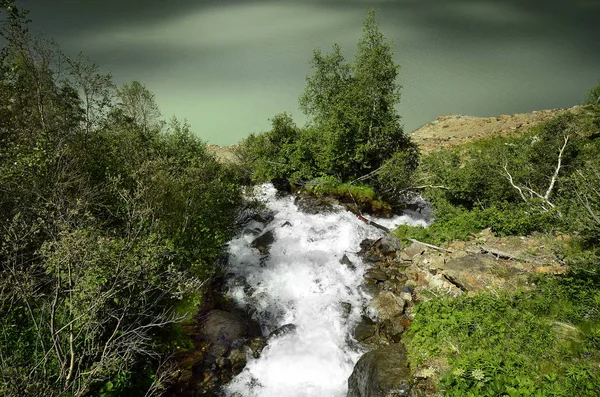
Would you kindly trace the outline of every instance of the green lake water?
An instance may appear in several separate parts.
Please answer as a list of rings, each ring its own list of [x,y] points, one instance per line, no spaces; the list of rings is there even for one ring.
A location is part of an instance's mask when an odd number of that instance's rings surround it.
[[[407,131],[411,131],[441,115],[454,114],[489,116],[576,105],[581,102],[585,92],[600,80],[600,1],[482,0],[352,0],[202,1],[180,0],[163,1],[25,0],[19,3],[30,9],[35,28],[56,39],[67,53],[82,51],[112,73],[117,83],[138,79],[155,93],[165,117],[173,115],[188,119],[195,132],[210,143],[233,144],[250,133],[269,129],[269,117],[283,111],[290,112],[300,125],[305,121],[297,107],[297,98],[303,89],[313,48],[328,50],[334,42],[339,43],[351,60],[360,32],[362,17],[369,6],[381,9],[381,30],[396,43],[396,58],[401,67],[402,101],[399,110]]]

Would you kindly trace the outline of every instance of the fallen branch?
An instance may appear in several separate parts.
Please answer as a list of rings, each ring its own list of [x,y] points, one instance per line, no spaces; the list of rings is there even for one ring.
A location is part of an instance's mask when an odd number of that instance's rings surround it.
[[[430,248],[442,251],[449,253],[452,253],[452,251],[441,247],[426,243],[422,242],[412,238],[407,239],[413,243],[417,243]]]
[[[358,219],[374,227],[384,231],[387,233],[391,232],[390,231],[390,229],[389,229],[384,226],[377,223],[366,218],[361,215],[356,215]]]
[[[484,253],[488,253],[494,255],[498,258],[511,260],[520,261],[525,261],[524,259],[503,251],[498,250],[493,248],[483,246],[479,246],[480,250]]]

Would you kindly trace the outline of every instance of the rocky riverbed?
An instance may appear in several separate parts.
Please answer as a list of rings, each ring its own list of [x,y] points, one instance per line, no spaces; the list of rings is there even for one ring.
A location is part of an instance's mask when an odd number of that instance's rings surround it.
[[[349,397],[430,396],[433,389],[424,368],[408,368],[402,341],[403,332],[412,324],[416,304],[440,296],[454,297],[486,290],[494,291],[526,287],[531,272],[561,273],[566,270],[553,255],[553,246],[566,237],[558,236],[553,241],[535,236],[500,238],[485,230],[468,241],[455,241],[443,247],[432,247],[415,241],[403,247],[397,238],[356,220],[353,215],[342,210],[333,202],[303,198],[299,211],[292,197],[279,202],[278,208],[248,217],[245,229],[237,243],[231,243],[229,273],[215,285],[216,294],[208,297],[194,322],[188,325],[187,333],[192,336],[194,348],[181,355],[176,385],[171,393],[178,396],[251,396],[282,395],[290,381],[290,390],[305,387],[308,392],[288,394],[296,396],[322,395],[324,389],[331,395],[345,395]],[[313,354],[315,350],[326,354]]]

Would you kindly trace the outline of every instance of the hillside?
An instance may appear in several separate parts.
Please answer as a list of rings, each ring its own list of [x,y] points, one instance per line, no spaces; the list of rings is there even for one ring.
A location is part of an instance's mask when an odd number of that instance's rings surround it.
[[[487,118],[462,115],[450,115],[440,116],[435,120],[417,129],[409,134],[423,152],[427,152],[493,136],[504,136],[514,132],[523,132],[540,123],[547,121],[560,114],[567,112],[577,113],[581,109],[580,105],[565,109],[554,109],[534,111],[530,113],[521,113]],[[209,144],[206,149],[222,163],[235,163],[237,157],[233,150],[240,145],[224,146]]]
[[[440,148],[457,145],[471,141],[493,136],[504,136],[514,132],[523,132],[535,125],[551,119],[556,116],[565,112],[577,113],[581,107],[576,106],[568,109],[557,109],[534,111],[530,113],[507,115],[485,118],[461,115],[454,115],[440,116],[435,120],[421,127],[410,134],[422,151],[427,152]]]

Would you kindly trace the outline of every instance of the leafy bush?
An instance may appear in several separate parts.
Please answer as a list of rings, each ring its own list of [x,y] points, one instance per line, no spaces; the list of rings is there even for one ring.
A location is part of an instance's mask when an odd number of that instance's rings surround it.
[[[341,183],[332,177],[322,177],[308,181],[305,185],[305,189],[310,193],[317,195],[327,195],[335,197],[361,212],[367,212],[373,214],[380,214],[387,215],[391,214],[392,210],[391,206],[386,202],[376,193],[374,189],[368,186],[345,183]]]
[[[600,104],[600,83],[598,83],[595,87],[589,90],[586,95],[584,102],[585,105],[596,105]]]
[[[271,131],[248,137],[243,143],[242,157],[247,168],[252,168],[254,180],[285,180],[294,183],[324,176],[331,176],[343,182],[352,181],[378,169],[385,164],[381,171],[394,178],[379,179],[382,187],[390,191],[404,186],[415,167],[418,159],[416,148],[404,133],[395,109],[400,97],[400,87],[396,82],[399,66],[394,63],[392,46],[379,30],[376,12],[372,10],[367,13],[363,26],[363,35],[359,42],[355,62],[349,65],[342,55],[340,46],[334,45],[332,54],[324,54],[319,50],[315,50],[311,65],[314,72],[307,79],[307,85],[300,99],[300,107],[309,118],[308,127],[300,129],[295,126],[290,116],[284,113],[274,117]]]
[[[1,55],[0,106],[0,232],[0,394],[8,396],[55,396],[93,394],[109,396],[158,394],[169,372],[165,361],[174,346],[172,328],[190,316],[205,281],[219,270],[215,261],[234,232],[234,221],[243,197],[236,175],[209,156],[203,143],[189,131],[188,125],[173,121],[168,131],[163,130],[151,93],[139,83],[129,86],[128,103],[112,104],[104,99],[114,93],[114,84],[79,60],[69,60],[70,69],[59,75],[53,61],[65,56],[29,34],[11,8],[11,17],[2,32],[8,43]],[[151,111],[148,118],[131,108],[140,101]],[[83,100],[78,97],[79,88],[96,85]]]

